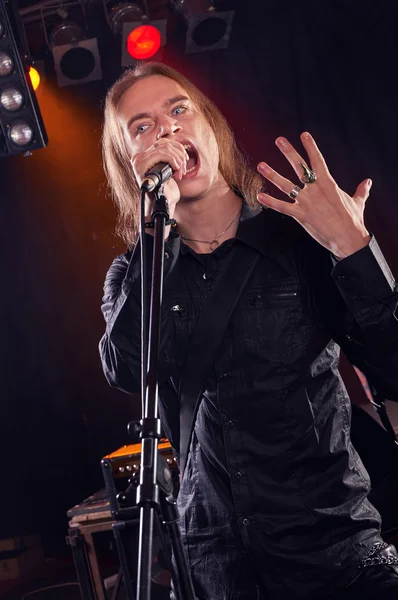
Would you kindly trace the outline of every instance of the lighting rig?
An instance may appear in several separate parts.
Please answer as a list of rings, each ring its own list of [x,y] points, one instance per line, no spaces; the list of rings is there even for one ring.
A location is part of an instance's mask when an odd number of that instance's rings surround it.
[[[23,8],[20,12],[26,26],[35,22],[39,22],[44,33],[45,44],[52,53],[59,86],[83,83],[103,78],[97,38],[86,33],[90,30],[99,38],[107,32],[99,29],[102,22],[114,39],[113,46],[120,44],[121,54],[120,66],[124,68],[134,65],[139,60],[162,60],[163,49],[167,42],[168,28],[173,28],[177,21],[181,23],[185,32],[185,54],[224,49],[228,47],[235,11],[219,9],[223,4],[213,0],[142,0],[135,2],[125,0],[100,0],[90,3],[85,0],[41,0],[30,7]],[[93,14],[86,14],[89,5]]]
[[[24,64],[22,58],[24,54],[23,41],[18,24],[18,16],[13,11],[13,2],[0,1],[0,157],[18,154],[25,154],[29,155],[31,151],[46,146],[48,140],[29,74],[29,66]]]

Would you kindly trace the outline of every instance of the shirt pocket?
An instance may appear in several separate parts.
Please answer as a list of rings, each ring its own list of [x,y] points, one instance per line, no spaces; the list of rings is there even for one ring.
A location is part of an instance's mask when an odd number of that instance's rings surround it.
[[[196,320],[196,313],[194,305],[188,298],[186,294],[182,294],[173,296],[164,308],[165,325],[165,336],[162,347],[163,351],[163,357],[168,363],[172,362],[176,363],[181,367],[185,362],[188,352],[188,348],[190,340],[195,328]]]
[[[308,341],[309,333],[309,324],[303,310],[299,279],[289,279],[278,282],[251,287],[244,295],[241,316],[241,333],[246,350],[250,353],[274,362],[289,362],[303,351]]]

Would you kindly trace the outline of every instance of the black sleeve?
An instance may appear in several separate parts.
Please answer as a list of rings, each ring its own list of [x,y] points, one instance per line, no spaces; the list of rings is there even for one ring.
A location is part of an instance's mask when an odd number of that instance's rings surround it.
[[[140,239],[133,252],[127,252],[114,260],[106,276],[102,306],[102,310],[106,324],[106,331],[99,344],[100,355],[104,373],[107,380],[110,385],[129,393],[140,393],[141,357],[141,282]],[[164,279],[168,277],[174,268],[179,252],[179,237],[174,237],[165,244],[165,262]],[[150,277],[153,253],[153,236],[145,235],[145,242],[147,246],[148,262],[148,273]]]
[[[318,262],[314,284],[312,288],[315,292],[315,301],[321,313],[321,317],[334,339],[341,347],[350,362],[361,370],[380,393],[390,400],[398,401],[398,287],[381,251],[373,236],[369,245],[338,262],[327,252],[316,252],[311,255],[318,255]]]

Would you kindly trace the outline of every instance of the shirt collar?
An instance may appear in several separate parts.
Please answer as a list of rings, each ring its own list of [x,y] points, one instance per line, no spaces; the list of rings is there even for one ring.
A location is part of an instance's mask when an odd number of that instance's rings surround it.
[[[259,205],[251,207],[244,201],[237,231],[235,238],[234,238],[258,250],[264,254],[268,244],[269,236],[273,233],[268,223],[269,219],[266,218],[268,210]],[[171,230],[169,237],[169,241],[174,245],[178,238],[180,242],[179,246],[180,252],[184,255],[192,251],[190,247],[183,243],[179,234]]]

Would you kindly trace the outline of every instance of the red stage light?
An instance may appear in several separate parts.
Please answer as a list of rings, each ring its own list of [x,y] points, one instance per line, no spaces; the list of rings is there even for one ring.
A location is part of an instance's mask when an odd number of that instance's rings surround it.
[[[143,25],[134,29],[127,37],[127,52],[135,59],[147,59],[153,57],[159,49],[161,45],[161,35],[158,29],[151,25]]]

